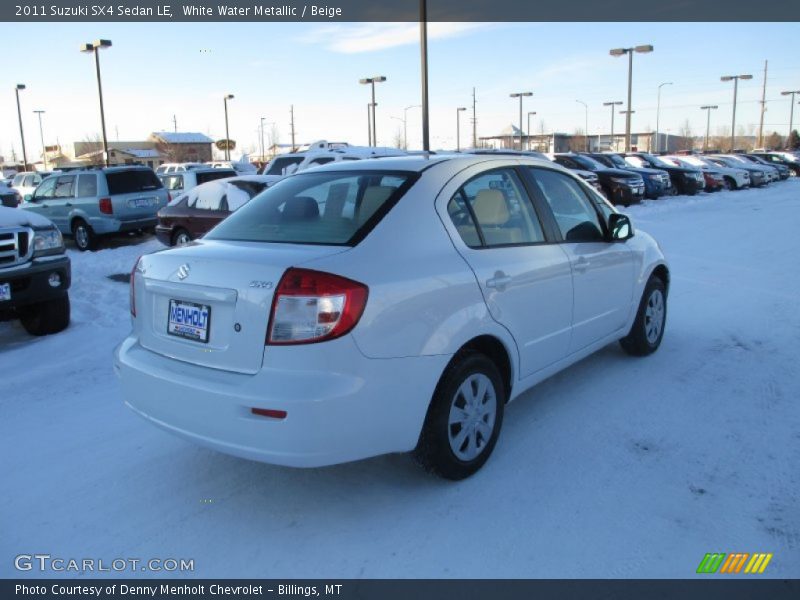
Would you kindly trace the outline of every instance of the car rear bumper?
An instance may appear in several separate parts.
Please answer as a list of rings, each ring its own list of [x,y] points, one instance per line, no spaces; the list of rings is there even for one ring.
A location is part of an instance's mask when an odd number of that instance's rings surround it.
[[[131,335],[115,351],[115,371],[121,380],[124,402],[137,413],[164,429],[221,452],[268,463],[298,467],[315,467],[351,461],[387,453],[409,451],[415,447],[436,384],[450,357],[442,356],[389,359],[368,359],[361,354],[350,336],[318,344],[266,348],[269,364],[253,376],[203,367],[159,355],[144,348]],[[287,412],[285,418],[272,418],[252,414],[253,407]]]
[[[91,219],[90,223],[94,232],[98,234],[107,234],[134,231],[155,227],[158,222],[157,217],[153,216],[152,217],[124,220],[109,218],[95,218]]]
[[[0,284],[10,284],[11,294],[11,301],[0,301],[0,313],[60,297],[67,293],[71,283],[71,266],[70,259],[65,255],[50,257],[42,257],[25,264],[0,270]],[[52,273],[57,273],[60,278],[60,283],[57,287],[50,286],[49,279]]]

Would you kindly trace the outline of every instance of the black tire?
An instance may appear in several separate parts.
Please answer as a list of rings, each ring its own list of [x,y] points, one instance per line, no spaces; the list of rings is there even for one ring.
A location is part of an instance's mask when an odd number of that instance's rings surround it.
[[[76,219],[72,224],[72,234],[77,248],[81,251],[94,250],[97,245],[97,237],[90,225],[81,219]]]
[[[735,190],[739,189],[738,188],[735,181],[732,177],[726,176],[724,178],[724,189],[731,191]]]
[[[620,340],[621,347],[629,354],[635,356],[646,356],[656,351],[659,347],[663,338],[666,323],[667,309],[667,296],[664,282],[656,276],[651,276],[644,290],[635,320],[628,335]],[[655,332],[653,328],[655,324],[652,316],[660,320],[660,325]],[[659,299],[662,309],[658,311]]]
[[[489,458],[497,441],[502,424],[504,407],[507,396],[504,383],[497,366],[485,355],[474,352],[468,352],[456,357],[445,370],[434,393],[414,455],[417,462],[429,472],[451,480],[465,479],[479,470]],[[451,408],[464,406],[464,413],[471,411],[460,389],[463,384],[475,389],[470,383],[471,378],[476,386],[482,382],[491,384],[484,396],[486,403],[480,398],[480,406],[490,406],[492,392],[494,397],[494,412],[493,419],[487,414],[478,416],[480,411],[476,411],[472,424],[464,427],[449,423]],[[470,442],[474,442],[474,447],[480,449],[474,458],[466,460],[457,456],[452,448],[450,437],[459,435],[461,431],[468,431],[469,426],[474,433],[465,435],[462,450],[470,451]],[[479,421],[492,428],[487,440],[478,429]]]
[[[190,233],[185,229],[181,228],[177,228],[172,234],[171,239],[171,246],[176,246],[182,243],[187,243],[192,240]],[[181,239],[186,239],[186,242],[181,242]]]
[[[20,316],[22,325],[29,334],[39,336],[57,333],[67,328],[70,321],[70,306],[69,297],[65,293],[63,297],[36,304],[25,308]]]

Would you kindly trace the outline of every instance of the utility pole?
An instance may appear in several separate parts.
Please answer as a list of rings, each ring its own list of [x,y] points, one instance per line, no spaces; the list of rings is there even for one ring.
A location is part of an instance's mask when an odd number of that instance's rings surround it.
[[[24,135],[19,96],[19,91],[26,89],[26,84],[17,84],[15,88],[16,98],[18,111],[19,123],[20,135],[22,144],[23,160],[23,170],[27,171],[28,167],[27,158]]]
[[[477,148],[477,133],[476,126],[477,122],[476,115],[476,90],[473,86],[472,95],[473,100],[472,107],[472,118],[473,132],[472,136],[473,140],[473,148]]]
[[[660,123],[659,124],[660,111],[660,104],[661,88],[666,85],[672,85],[672,82],[663,82],[658,87],[658,93],[656,119],[656,132],[655,136],[656,142],[656,152],[660,152],[660,145],[659,129]]]
[[[704,106],[701,106],[701,110],[707,110],[707,124],[703,150],[706,151],[708,150],[708,146],[710,131],[710,118],[711,110],[719,109],[717,105],[708,105]]]
[[[264,124],[265,118],[260,116],[260,131],[261,153],[261,160],[263,163],[265,155],[264,136]]]
[[[768,63],[765,59],[764,74],[762,92],[761,107],[761,111],[759,128],[758,141],[758,147],[763,149],[763,134],[764,116],[766,109],[766,98],[765,100],[766,92]]]
[[[177,123],[176,116],[177,115],[173,114],[173,120],[174,128],[174,132],[177,133]]]
[[[46,112],[43,110],[35,110],[32,111],[38,115],[39,124],[40,128],[40,134],[42,149],[42,154],[44,165],[44,170],[47,171],[47,159],[46,150],[44,142],[43,130],[42,123],[42,115]]]
[[[295,139],[295,125],[294,118],[293,105],[290,106],[291,124],[291,130],[292,152],[296,152]]]

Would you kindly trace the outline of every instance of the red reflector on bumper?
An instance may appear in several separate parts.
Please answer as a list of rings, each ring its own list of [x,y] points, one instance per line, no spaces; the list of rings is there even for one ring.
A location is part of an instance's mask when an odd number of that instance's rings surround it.
[[[255,408],[251,408],[251,412],[256,415],[263,416],[271,418],[280,419],[284,419],[287,415],[286,411],[270,409]]]

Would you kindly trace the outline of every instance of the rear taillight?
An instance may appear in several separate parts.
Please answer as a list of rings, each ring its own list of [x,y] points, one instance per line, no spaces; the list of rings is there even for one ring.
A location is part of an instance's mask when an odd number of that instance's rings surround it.
[[[274,294],[266,343],[270,345],[279,345],[313,343],[333,339],[346,334],[357,324],[364,310],[368,295],[368,287],[360,283],[333,274],[298,268],[290,268],[283,275]]]
[[[133,267],[130,274],[129,296],[130,312],[133,317],[136,317],[135,289],[135,276],[139,268],[141,257],[139,257]]]
[[[101,213],[109,215],[113,214],[113,210],[112,203],[110,198],[101,198],[99,201],[99,209]]]

